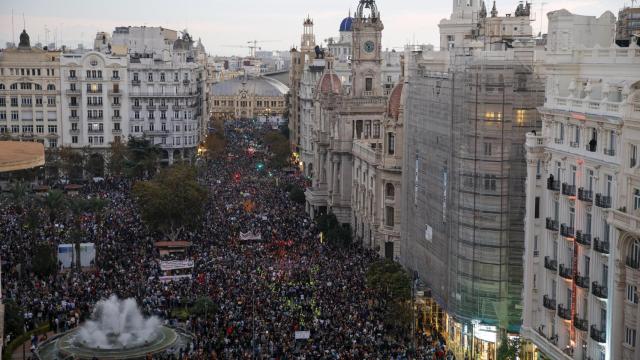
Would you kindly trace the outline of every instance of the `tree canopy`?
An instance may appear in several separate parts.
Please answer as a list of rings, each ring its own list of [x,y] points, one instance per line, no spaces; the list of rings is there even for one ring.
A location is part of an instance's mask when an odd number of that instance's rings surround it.
[[[283,167],[287,165],[289,161],[291,154],[289,143],[286,137],[277,131],[270,131],[264,135],[263,140],[273,155],[271,162],[274,167]]]
[[[187,227],[197,225],[204,211],[204,205],[207,198],[207,190],[197,182],[195,167],[184,164],[179,164],[162,170],[155,178],[149,181],[140,181],[135,184],[133,190],[134,196],[140,209],[143,221],[151,229],[161,233],[170,240],[176,240],[181,232]]]

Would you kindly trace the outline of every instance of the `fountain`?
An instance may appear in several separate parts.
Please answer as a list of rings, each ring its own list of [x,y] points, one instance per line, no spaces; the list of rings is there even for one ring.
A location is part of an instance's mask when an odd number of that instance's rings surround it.
[[[78,328],[71,330],[44,343],[37,350],[36,355],[40,360],[72,359],[143,359],[148,354],[171,351],[178,352],[181,348],[186,349],[192,338],[189,334],[162,325],[160,319],[156,317],[145,318],[141,313],[134,299],[119,300],[114,294],[109,299],[99,301],[94,309],[91,319]]]

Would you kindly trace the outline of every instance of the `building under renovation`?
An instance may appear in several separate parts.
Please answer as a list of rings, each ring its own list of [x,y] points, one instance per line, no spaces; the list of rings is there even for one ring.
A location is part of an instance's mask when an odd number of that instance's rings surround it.
[[[449,346],[461,358],[470,356],[493,360],[502,334],[517,334],[521,321],[522,263],[524,248],[525,187],[526,167],[524,150],[525,134],[541,127],[536,109],[544,100],[544,82],[536,72],[535,54],[536,46],[531,34],[529,4],[521,4],[513,15],[500,17],[495,6],[489,14],[484,3],[454,1],[454,10],[450,19],[441,21],[441,52],[415,51],[408,55],[408,77],[405,110],[405,138],[402,199],[403,213],[413,215],[402,218],[401,261],[405,267],[414,270],[425,287],[426,304],[424,318],[447,337]]]

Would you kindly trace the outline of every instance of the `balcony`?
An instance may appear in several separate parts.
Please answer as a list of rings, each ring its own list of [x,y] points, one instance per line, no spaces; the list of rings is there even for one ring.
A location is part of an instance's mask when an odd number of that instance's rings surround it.
[[[121,103],[112,103],[111,106],[113,108],[119,108],[121,107]]]
[[[99,108],[103,106],[103,103],[87,103],[87,107]]]
[[[576,275],[575,280],[576,285],[581,288],[589,290],[589,278],[588,276],[584,276]]]
[[[583,188],[579,188],[578,191],[578,199],[582,201],[592,203],[593,201],[593,191],[587,190],[586,190]]]
[[[119,81],[121,78],[118,76],[112,76],[111,79],[113,81]]]
[[[75,76],[69,76],[66,78],[70,81],[76,81],[79,79]]]
[[[557,271],[557,260],[551,260],[549,256],[545,256],[545,258],[544,265],[546,269],[553,271]]]
[[[573,323],[575,328],[581,331],[585,331],[585,332],[589,330],[588,323],[589,322],[585,319],[580,319],[577,314],[574,317]]]
[[[633,256],[629,256],[626,258],[625,265],[628,267],[636,270],[640,270],[640,259],[632,257]]]
[[[119,121],[121,120],[121,116],[114,116],[116,115],[112,116],[112,120],[115,121]]]
[[[592,282],[592,294],[599,298],[606,299],[608,298],[608,290],[606,286],[600,285],[597,281],[593,281],[595,282]]]
[[[573,280],[574,276],[573,275],[573,271],[571,268],[567,267],[566,267],[562,264],[560,264],[559,267],[559,275],[564,278],[568,280]]]
[[[571,313],[571,308],[566,308],[564,305],[560,304],[557,307],[557,313],[560,318],[571,321],[572,318]]]
[[[570,142],[570,147],[574,148],[578,148],[579,146],[579,142],[572,142],[574,141]]]
[[[586,234],[579,230],[579,231],[576,232],[576,241],[580,244],[587,247],[591,246],[591,234]]]
[[[69,132],[72,135],[80,135],[80,130],[78,129],[70,129]]]
[[[554,140],[555,144],[563,144],[564,140],[560,138],[555,138]]]
[[[551,178],[550,176],[547,181],[547,189],[553,191],[560,191],[560,181],[558,180],[553,180],[552,176]]]
[[[596,194],[595,204],[597,207],[604,208],[606,209],[611,208],[611,198],[610,196],[606,196],[602,194]]]
[[[66,95],[75,95],[77,96],[81,94],[81,91],[78,89],[67,89],[65,92]]]
[[[71,108],[77,108],[81,105],[80,104],[76,102],[77,103],[69,103],[68,107]]]
[[[132,110],[137,111],[139,111],[143,108],[139,105],[132,105]]]
[[[604,154],[608,156],[615,156],[616,154],[616,153],[615,149],[607,149],[605,147],[604,151]]]
[[[78,116],[69,116],[69,121],[78,121],[80,120]]]
[[[593,245],[593,249],[598,252],[607,255],[609,254],[609,245],[610,245],[608,241],[602,241],[601,242],[599,238],[594,238]]]
[[[104,133],[104,129],[91,129],[91,128],[86,131],[90,134],[102,134]]]
[[[112,129],[112,134],[115,135],[120,135],[122,134],[122,130],[120,129]]]
[[[147,105],[146,108],[147,110],[152,111],[156,110],[156,106],[154,105]]]
[[[183,85],[186,86],[190,84],[190,80],[186,79],[184,80],[183,81]]]
[[[169,131],[167,130],[145,130],[143,132],[145,136],[167,136],[169,133]]]
[[[118,96],[122,95],[122,92],[119,90],[109,90],[108,92],[108,96]]]
[[[159,105],[158,108],[161,111],[167,111],[168,109],[168,105]]]
[[[598,342],[601,343],[605,343],[606,341],[606,334],[605,330],[599,330],[595,325],[591,325],[590,330],[590,335],[593,340]]]
[[[140,86],[141,82],[139,79],[133,79],[132,81],[132,85],[135,86]]]
[[[558,231],[559,229],[558,225],[558,221],[550,218],[546,218],[546,229],[553,231]]]
[[[562,236],[570,238],[574,238],[575,234],[575,229],[565,224],[562,224],[560,228],[560,232]]]
[[[556,301],[555,299],[551,299],[549,296],[545,295],[543,297],[543,306],[548,309],[554,311],[556,311]]]
[[[567,183],[562,183],[562,194],[568,196],[575,196],[576,194],[576,187],[575,185],[571,185]]]

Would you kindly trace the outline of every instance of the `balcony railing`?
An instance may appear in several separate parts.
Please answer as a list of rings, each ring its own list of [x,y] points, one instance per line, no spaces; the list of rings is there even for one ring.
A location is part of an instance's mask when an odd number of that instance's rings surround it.
[[[572,142],[574,141],[570,142],[570,147],[574,148],[578,148],[579,146],[579,142]]]
[[[132,110],[135,110],[140,111],[142,109],[141,105],[132,105]]]
[[[587,190],[586,190],[583,188],[579,188],[578,191],[578,199],[582,201],[589,202],[593,202],[593,191]]]
[[[588,322],[586,319],[580,319],[577,314],[576,316],[575,314],[573,322],[575,328],[582,331],[589,331]]]
[[[590,334],[592,339],[600,343],[605,343],[606,341],[606,332],[607,331],[598,329],[595,325],[591,325],[590,330]]]
[[[146,108],[148,110],[152,110],[150,111],[156,110],[156,106],[154,105],[147,105]]]
[[[547,189],[553,191],[560,191],[560,181],[558,180],[552,180],[554,179],[550,177],[547,181]]]
[[[167,111],[168,109],[168,105],[159,105],[158,109],[161,111]]]
[[[578,243],[585,246],[591,246],[591,234],[587,234],[582,232],[583,231],[578,230],[577,232],[576,230],[576,236],[575,238]]]
[[[557,307],[557,313],[560,318],[571,321],[570,320],[572,319],[571,314],[571,308],[566,308],[564,305],[560,304]]]
[[[123,93],[119,90],[109,90],[108,92],[108,96],[118,96],[122,94]]]
[[[575,229],[565,224],[562,224],[560,228],[560,232],[562,236],[572,238],[575,236]]]
[[[587,276],[576,275],[575,280],[577,286],[585,289],[589,289],[589,277]]]
[[[114,108],[119,108],[121,107],[121,103],[113,103],[110,105]]]
[[[549,230],[554,231],[558,231],[559,229],[558,225],[558,221],[551,218],[546,218],[546,228]]]
[[[69,116],[69,121],[78,121],[80,120],[78,116]]]
[[[567,183],[562,183],[562,194],[564,195],[571,196],[575,196],[576,194],[576,187],[575,185],[571,185]]]
[[[549,256],[545,256],[545,258],[544,265],[546,269],[553,271],[557,271],[558,263],[557,265],[557,260],[551,260]]]
[[[635,258],[631,256],[628,256],[625,263],[627,267],[638,270],[640,269],[640,259]]]
[[[609,254],[609,242],[607,241],[602,241],[601,242],[599,238],[594,238],[593,244],[593,248],[594,250],[603,254]]]
[[[604,208],[606,209],[611,208],[611,198],[610,196],[606,196],[602,194],[596,194],[596,196],[595,203],[597,207]]]
[[[556,300],[549,297],[550,296],[544,295],[543,298],[543,306],[548,309],[554,311],[556,310]]]
[[[596,152],[597,150],[597,144],[592,144],[594,145],[588,144],[586,146],[586,150],[589,152]]]
[[[605,147],[604,152],[604,154],[608,156],[615,156],[616,152],[615,149],[606,149]]]
[[[564,278],[569,280],[573,280],[574,276],[573,275],[573,270],[570,268],[563,265],[565,264],[560,264],[559,267],[559,275]]]
[[[64,92],[68,95],[80,95],[81,93],[82,92],[78,89],[68,89]]]
[[[139,86],[141,83],[142,82],[138,79],[133,79],[132,81],[132,85],[137,86]]]
[[[592,294],[599,298],[606,299],[608,298],[608,290],[606,286],[600,285],[597,281],[593,281],[595,282],[592,282]]]

